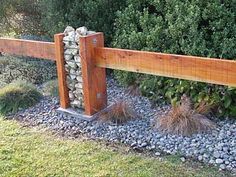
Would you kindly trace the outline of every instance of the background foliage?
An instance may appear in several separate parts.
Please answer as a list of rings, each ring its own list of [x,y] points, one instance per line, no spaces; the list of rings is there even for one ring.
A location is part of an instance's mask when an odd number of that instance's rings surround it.
[[[114,47],[161,52],[192,55],[212,57],[234,59],[236,55],[236,2],[230,1],[211,0],[207,1],[197,0],[193,1],[185,0],[181,1],[177,0],[128,0],[128,7],[117,13],[115,39],[114,37],[113,44]],[[136,83],[140,86],[142,93],[157,102],[163,98],[168,102],[176,102],[183,93],[188,94],[197,103],[203,99],[217,104],[216,110],[219,115],[230,116],[236,116],[236,90],[232,88],[188,81],[143,75],[117,71],[116,76],[120,82],[127,85]]]
[[[73,0],[41,0],[41,6],[43,18],[42,19],[42,23],[45,29],[51,36],[56,33],[61,32],[65,29],[65,26],[70,25],[76,27],[85,26],[92,30],[97,31],[101,31],[105,33],[106,43],[109,44],[111,40],[112,35],[114,32],[114,28],[115,14],[117,10],[121,10],[125,5],[126,0],[118,0],[120,1],[112,0],[79,0],[81,1]]]
[[[0,11],[0,25],[1,35],[5,34],[10,32],[16,35],[24,33],[25,34],[43,34],[42,27],[41,22],[40,24],[41,18],[41,13],[39,4],[39,0],[1,0]]]

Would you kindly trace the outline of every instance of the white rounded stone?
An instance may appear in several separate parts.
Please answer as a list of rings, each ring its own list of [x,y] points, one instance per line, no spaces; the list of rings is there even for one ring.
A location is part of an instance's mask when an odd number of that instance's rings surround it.
[[[84,26],[82,27],[81,27],[77,29],[76,28],[76,33],[82,36],[86,36],[88,31],[88,29]]]
[[[72,32],[76,30],[72,27],[71,26],[67,26],[65,30],[64,29],[64,34],[67,36],[69,32]]]

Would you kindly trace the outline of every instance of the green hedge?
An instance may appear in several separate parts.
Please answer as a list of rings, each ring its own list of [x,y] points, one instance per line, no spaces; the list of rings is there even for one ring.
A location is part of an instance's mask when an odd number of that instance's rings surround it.
[[[128,5],[124,10],[117,12],[116,29],[116,33],[113,42],[113,47],[162,52],[180,54],[232,59],[236,58],[236,2],[228,0],[224,1],[214,0],[205,1],[199,0],[192,1],[186,0],[154,0],[128,0]],[[183,93],[188,94],[196,103],[203,99],[218,105],[215,111],[220,115],[236,117],[236,90],[232,88],[188,81],[136,74],[117,71],[116,76],[121,83],[126,84],[138,83],[141,89],[143,94],[158,102],[160,100],[166,100],[166,102],[177,101]]]
[[[18,35],[23,33],[32,34],[43,34],[41,23],[40,24],[41,18],[39,0],[1,0],[0,11],[0,35]]]
[[[42,23],[46,31],[48,31],[51,36],[55,34],[64,30],[67,25],[70,25],[75,27],[86,26],[91,30],[104,32],[106,39],[106,43],[109,44],[111,40],[112,35],[114,32],[113,26],[114,27],[115,14],[117,10],[120,10],[125,7],[126,0],[118,0],[120,1],[114,0],[74,0],[41,0],[42,19]]]

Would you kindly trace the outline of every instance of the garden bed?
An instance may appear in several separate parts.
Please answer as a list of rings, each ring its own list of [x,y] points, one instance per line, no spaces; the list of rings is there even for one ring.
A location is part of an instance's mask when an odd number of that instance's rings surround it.
[[[153,129],[152,124],[153,121],[156,116],[160,116],[168,110],[169,106],[162,105],[159,107],[152,108],[151,102],[147,98],[139,96],[133,96],[126,93],[124,88],[120,87],[113,79],[109,79],[108,84],[108,97],[110,104],[119,99],[126,99],[133,102],[136,110],[141,118],[129,121],[128,123],[121,125],[117,125],[109,123],[100,123],[96,121],[89,122],[57,113],[56,111],[59,106],[59,102],[57,98],[46,97],[37,105],[29,109],[20,111],[16,115],[8,117],[17,119],[21,121],[27,122],[31,125],[38,125],[42,124],[51,129],[60,132],[67,136],[77,137],[83,135],[93,139],[100,139],[112,142],[120,142],[128,145],[137,150],[149,150],[154,152],[157,157],[163,154],[179,154],[183,156],[180,160],[184,161],[188,158],[193,158],[205,163],[218,166],[222,170],[229,170],[236,174],[236,122],[228,120],[222,121],[216,121],[217,125],[217,129],[208,134],[197,134],[190,137],[186,137],[174,135],[165,135]]]

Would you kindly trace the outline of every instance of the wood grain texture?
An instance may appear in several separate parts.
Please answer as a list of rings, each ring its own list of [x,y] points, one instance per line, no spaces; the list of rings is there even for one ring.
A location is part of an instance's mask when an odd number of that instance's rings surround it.
[[[64,34],[57,34],[54,36],[55,44],[55,53],[57,68],[58,80],[59,88],[60,104],[61,108],[66,109],[70,107],[69,94],[69,93],[66,80],[65,62],[64,55],[64,47],[63,40]]]
[[[128,50],[108,48],[103,48],[97,47],[94,51],[96,66],[106,68],[135,72],[155,75],[168,77],[173,78],[177,78],[195,81],[205,82],[215,84],[230,86],[236,87],[236,61],[228,60],[206,58],[190,56],[168,54],[149,52]]]
[[[85,114],[88,115],[92,115],[100,111],[106,107],[107,105],[107,95],[106,80],[106,76],[105,69],[103,68],[96,67],[95,63],[94,48],[97,47],[103,47],[104,45],[104,37],[102,33],[97,33],[85,37],[81,37],[80,40],[80,48],[81,64],[82,68],[83,86],[84,98],[85,110]]]
[[[4,53],[22,56],[26,56],[38,58],[45,59],[55,60],[55,44],[51,42],[44,42],[38,41],[24,40],[14,39],[0,38],[0,53],[2,52]]]

